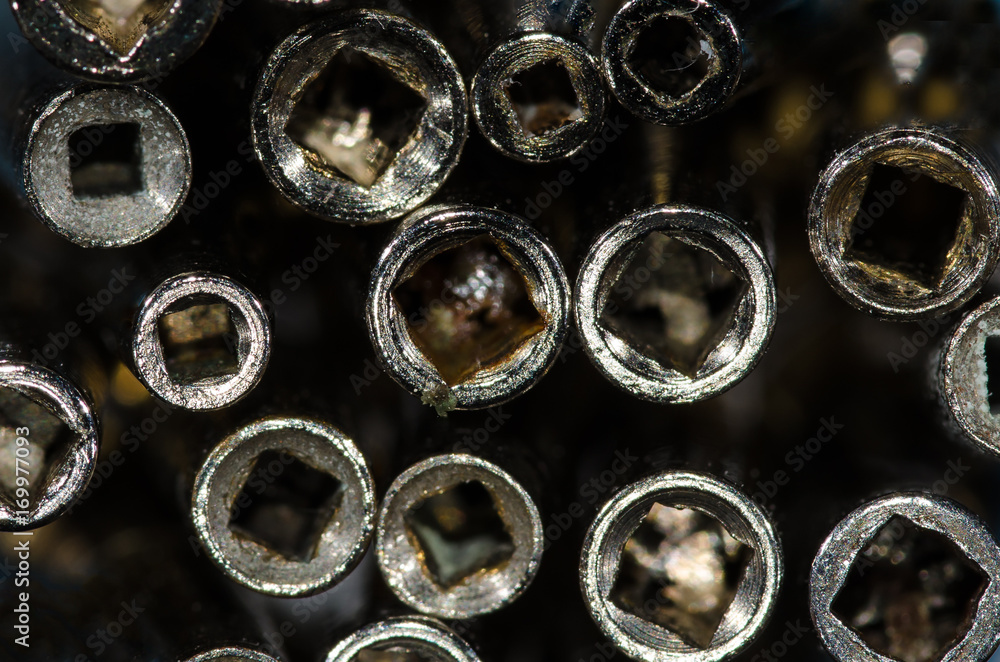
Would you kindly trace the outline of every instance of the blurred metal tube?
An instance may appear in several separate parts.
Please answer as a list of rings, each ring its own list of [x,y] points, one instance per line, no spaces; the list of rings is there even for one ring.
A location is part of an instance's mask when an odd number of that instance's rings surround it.
[[[1000,260],[1000,191],[992,162],[976,144],[950,132],[921,128],[899,128],[873,132],[837,154],[820,176],[809,207],[808,220],[810,248],[824,276],[841,297],[860,310],[884,319],[903,320],[936,317],[962,307],[985,283]],[[884,215],[898,213],[892,207],[900,205],[910,189],[936,187],[933,198],[927,198],[918,209],[912,205],[906,213],[935,215],[929,220],[942,228],[954,220],[955,231],[936,256],[913,258],[896,256],[892,247],[872,242]],[[898,170],[900,176],[883,190],[874,190],[872,171],[877,167]],[[897,230],[897,241],[931,248],[938,239],[924,234]],[[940,211],[929,205],[956,195],[962,198],[952,210]],[[907,218],[914,225],[920,218]],[[955,218],[939,218],[946,213]]]
[[[208,36],[223,5],[223,0],[155,0],[139,3],[117,3],[106,0],[10,0],[10,5],[24,35],[38,51],[55,64],[70,73],[84,78],[109,82],[138,82],[152,78],[161,79],[198,49]]]
[[[632,659],[653,662],[696,659],[710,661],[726,660],[745,649],[763,630],[776,603],[783,572],[783,554],[773,526],[762,509],[747,496],[729,484],[709,474],[667,471],[645,478],[622,488],[602,507],[588,531],[583,547],[580,568],[581,583],[585,601],[592,617],[606,637]],[[698,512],[717,520],[733,538],[749,548],[749,555],[736,591],[708,643],[695,645],[673,629],[654,622],[644,610],[638,614],[620,607],[613,594],[628,542],[656,506]],[[670,551],[680,555],[693,551],[676,548]]]
[[[941,497],[912,492],[891,494],[869,502],[847,515],[833,530],[820,547],[812,566],[809,588],[809,599],[811,615],[822,642],[835,660],[847,662],[889,659],[866,644],[856,631],[835,614],[834,603],[865,550],[880,532],[896,518],[907,520],[921,529],[941,535],[985,575],[986,584],[966,633],[937,654],[942,661],[966,660],[980,662],[988,659],[1000,641],[1000,548],[982,521],[954,501]],[[905,560],[893,557],[892,565]],[[921,568],[912,568],[914,573],[920,572]]]
[[[515,478],[496,464],[468,454],[445,454],[431,457],[410,467],[397,477],[386,493],[379,513],[376,550],[382,576],[398,598],[413,609],[436,617],[465,619],[501,609],[518,598],[533,580],[541,560],[543,541],[542,520],[534,500]],[[434,508],[429,500],[452,494],[453,500],[440,506],[445,513],[457,510],[462,513],[466,531],[451,518],[419,517],[421,511]],[[492,506],[454,496],[471,484],[484,488]],[[482,508],[495,528],[477,530],[476,508]],[[492,535],[494,539],[477,546],[490,545],[489,555],[470,548],[473,541],[485,540]],[[476,562],[463,562],[462,556],[476,556]]]
[[[384,652],[387,656],[395,653],[433,660],[437,662],[479,662],[479,658],[473,649],[456,634],[443,624],[433,619],[421,617],[394,617],[367,626],[350,635],[334,647],[325,658],[326,662],[352,662],[361,658],[364,652]]]
[[[543,236],[518,217],[492,209],[459,205],[426,207],[409,216],[392,235],[372,272],[367,305],[367,316],[370,338],[388,373],[407,390],[442,412],[454,409],[480,409],[503,403],[526,391],[542,378],[554,361],[568,329],[569,305],[569,286],[561,263]],[[443,376],[441,367],[432,362],[414,339],[413,318],[403,311],[393,295],[396,289],[435,256],[479,238],[485,238],[494,243],[523,281],[530,304],[536,311],[540,326],[496,357],[489,357],[467,368],[466,374],[454,379]],[[492,285],[487,277],[477,280],[477,296]],[[444,304],[450,297],[442,291],[431,304]]]
[[[301,28],[277,47],[269,57],[255,91],[252,109],[253,146],[268,176],[284,196],[307,211],[329,220],[354,224],[376,223],[400,217],[426,201],[441,185],[458,161],[467,133],[467,103],[465,87],[453,59],[430,33],[403,17],[379,10],[361,9],[334,12]],[[378,97],[389,90],[397,96],[393,100]],[[372,82],[372,76],[382,76],[384,80]]]

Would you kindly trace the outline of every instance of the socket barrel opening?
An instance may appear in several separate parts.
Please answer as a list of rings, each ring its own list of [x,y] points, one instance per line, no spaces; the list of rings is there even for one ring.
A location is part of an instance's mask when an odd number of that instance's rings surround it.
[[[462,583],[470,577],[496,570],[514,556],[514,542],[502,517],[502,511],[490,491],[480,481],[466,481],[458,484],[415,504],[404,516],[406,530],[416,548],[420,550],[420,559],[432,580],[444,590]]]
[[[975,619],[979,602],[989,581],[984,572],[956,545],[942,534],[922,528],[897,514],[878,530],[867,547],[856,558],[846,581],[831,603],[831,612],[858,635],[872,650],[901,662],[932,662],[940,659],[969,632]]]
[[[220,297],[209,295],[193,295],[184,297],[172,304],[157,321],[158,337],[167,371],[173,381],[180,384],[191,385],[220,378],[230,377],[238,373],[247,349],[241,346],[241,339],[247,328],[247,323],[240,314]]]
[[[289,561],[308,562],[316,557],[321,535],[335,515],[343,495],[342,482],[326,471],[318,470],[285,451],[266,450],[258,455],[247,479],[231,506],[229,527],[234,533],[259,543]]]
[[[73,432],[63,420],[32,398],[12,388],[0,386],[0,499],[13,504],[25,496],[20,490],[26,490],[29,502],[34,505],[49,479],[63,460],[74,437]]]
[[[610,597],[616,606],[640,618],[665,628],[676,634],[687,644],[700,649],[707,649],[735,597],[751,556],[752,549],[734,538],[720,521],[698,510],[654,503],[624,547],[617,575]]]
[[[361,650],[356,654],[355,659],[358,662],[436,662],[437,658],[431,655],[423,653],[405,646],[396,644],[383,648],[372,647]]]
[[[607,283],[609,293],[601,318],[602,324],[638,351],[667,367],[694,379],[711,353],[734,326],[736,314],[750,286],[738,270],[731,270],[711,251],[661,232],[651,232],[641,243],[615,281]]]
[[[176,4],[176,0],[56,0],[66,13],[76,21],[121,55],[128,55],[151,29],[169,16],[171,7]]]
[[[640,29],[626,54],[626,65],[635,77],[656,93],[672,98],[680,98],[695,90],[709,74],[715,58],[710,39],[689,19],[679,15],[661,14],[651,19]]]
[[[394,289],[392,296],[405,317],[410,336],[448,385],[458,384],[487,367],[499,364],[545,327],[545,322],[532,300],[527,280],[504,254],[503,247],[484,235],[434,255]]]
[[[79,199],[130,195],[144,190],[141,135],[139,123],[117,123],[86,126],[75,131],[69,136],[70,181],[74,196]]]
[[[504,88],[522,131],[527,138],[545,135],[561,128],[583,117],[578,95],[572,80],[566,68],[558,58],[538,62],[518,72],[505,84]]]
[[[420,91],[399,78],[387,64],[348,46],[342,46],[333,56],[327,65],[306,84],[290,115],[285,129],[291,139],[308,153],[319,170],[344,177],[365,188],[371,188],[392,163],[398,153],[416,133],[428,102]]]

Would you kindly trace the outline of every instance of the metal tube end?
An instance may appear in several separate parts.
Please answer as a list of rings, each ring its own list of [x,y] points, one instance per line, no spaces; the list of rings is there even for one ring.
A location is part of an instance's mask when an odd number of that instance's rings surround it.
[[[132,360],[139,378],[153,394],[172,405],[192,410],[211,410],[228,406],[243,397],[260,382],[270,357],[271,341],[270,319],[261,300],[247,288],[226,276],[209,272],[191,272],[176,275],[164,281],[145,297],[137,314],[131,341]]]
[[[602,49],[602,65],[605,77],[618,100],[633,114],[652,123],[666,125],[686,124],[706,117],[718,110],[731,96],[743,72],[743,37],[730,16],[713,1],[667,0],[627,0],[613,16],[605,33]]]
[[[239,646],[241,647],[229,647],[217,648],[202,652],[186,659],[182,662],[239,662],[243,661],[256,662],[280,662],[277,658],[257,650],[250,648]]]
[[[938,392],[943,398],[954,420],[965,435],[983,448],[995,454],[1000,454],[1000,405],[993,394],[1000,396],[1000,389],[993,382],[1000,374],[1000,364],[995,363],[1000,345],[1000,298],[993,298],[967,314],[947,339],[941,357],[938,375]]]
[[[981,287],[993,271],[1000,256],[1000,194],[994,173],[971,149],[938,133],[923,129],[890,129],[871,134],[837,155],[822,174],[812,197],[808,217],[810,247],[819,267],[832,287],[852,306],[881,318],[901,320],[943,315],[965,304]]]
[[[137,243],[162,230],[172,219],[188,194],[192,179],[191,153],[185,132],[169,108],[156,96],[137,87],[96,87],[81,84],[53,98],[32,123],[25,148],[21,175],[26,196],[37,216],[54,231],[80,246],[109,248]]]
[[[988,659],[1000,641],[1000,548],[982,522],[958,504],[945,498],[917,493],[897,493],[871,501],[849,514],[831,531],[813,562],[810,580],[810,611],[819,636],[834,659],[841,661],[878,661],[892,659],[927,659],[980,662]]]
[[[569,286],[561,263],[543,236],[520,218],[497,210],[470,206],[433,206],[416,211],[399,226],[382,253],[372,275],[367,306],[367,318],[371,340],[387,372],[404,387],[441,411],[485,408],[506,402],[534,385],[547,371],[557,356],[568,328]]]
[[[400,217],[426,201],[441,185],[458,161],[467,133],[467,100],[464,82],[451,56],[434,37],[405,18],[380,11],[366,9],[342,11],[303,27],[279,45],[268,59],[255,92],[252,114],[252,133],[255,150],[268,176],[287,198],[311,213],[333,221],[360,224],[380,222]]]
[[[99,425],[92,406],[83,394],[72,382],[50,369],[26,362],[3,360],[0,364],[0,413],[3,423],[0,427],[0,531],[21,531],[37,528],[59,517],[85,489],[94,471],[99,444]]]
[[[735,222],[713,211],[689,206],[655,206],[630,215],[599,236],[583,261],[576,286],[575,315],[585,350],[597,367],[615,384],[638,397],[657,402],[691,402],[707,398],[731,388],[750,372],[766,349],[776,317],[776,297],[773,273],[761,249]],[[647,320],[652,310],[664,320],[662,325],[654,325]]]
[[[514,601],[528,587],[538,570],[543,548],[543,526],[537,506],[525,490],[511,475],[492,463],[467,454],[448,454],[429,458],[409,468],[394,481],[384,498],[378,521],[376,550],[380,569],[386,582],[400,600],[415,610],[439,617],[463,619],[495,611]],[[460,523],[447,515],[457,510],[462,514]]]
[[[697,659],[705,662],[727,660],[746,648],[763,629],[774,606],[781,583],[783,556],[773,526],[759,506],[736,488],[706,473],[666,472],[640,480],[624,488],[601,508],[585,539],[580,568],[584,598],[594,620],[606,636],[630,658],[650,662]]]
[[[362,558],[374,528],[376,504],[373,480],[364,458],[351,440],[333,426],[309,419],[269,417],[240,428],[214,448],[195,477],[192,505],[193,521],[201,543],[215,563],[233,580],[260,593],[289,597],[306,595],[332,587],[345,577]]]
[[[326,657],[326,662],[352,662],[381,659],[379,653],[389,656],[396,654],[410,658],[440,662],[479,662],[479,658],[471,647],[455,633],[438,621],[424,617],[394,617],[365,627],[357,631],[335,646]]]
[[[472,109],[480,129],[494,147],[509,157],[529,162],[545,162],[570,156],[586,146],[601,128],[604,118],[605,94],[596,57],[582,44],[560,36],[536,31],[503,42],[488,55],[476,73],[471,84]]]
[[[222,0],[153,0],[125,3],[108,0],[17,0],[11,2],[11,7],[25,37],[47,58],[58,66],[80,77],[109,82],[137,82],[153,78],[160,79],[195,52],[208,36],[222,7]]]

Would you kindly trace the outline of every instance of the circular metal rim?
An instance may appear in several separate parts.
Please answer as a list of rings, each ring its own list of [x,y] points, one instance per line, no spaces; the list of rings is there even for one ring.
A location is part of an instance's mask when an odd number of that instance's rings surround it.
[[[218,444],[210,453],[196,474],[192,492],[192,518],[198,538],[210,557],[227,576],[246,587],[264,594],[282,597],[297,597],[309,595],[336,585],[356,567],[366,552],[374,529],[376,513],[376,500],[374,482],[366,460],[354,442],[333,426],[311,419],[284,417],[269,417],[241,427]],[[307,433],[329,443],[354,471],[352,484],[357,490],[358,502],[355,507],[360,526],[353,534],[350,550],[333,563],[324,564],[323,571],[307,581],[279,582],[265,580],[245,571],[238,563],[239,559],[225,553],[208,509],[216,486],[216,477],[220,468],[234,450],[262,434],[291,428]],[[282,561],[289,573],[314,562],[308,564]],[[273,444],[268,444],[267,449],[282,450]],[[234,535],[225,526],[228,539]],[[337,513],[345,506],[342,500]],[[334,525],[332,519],[326,530]]]
[[[86,247],[109,248],[127,246],[141,242],[163,230],[174,218],[186,199],[192,183],[192,165],[190,145],[185,131],[176,117],[164,101],[154,94],[141,88],[132,86],[97,86],[89,84],[78,84],[48,101],[31,124],[24,150],[24,161],[21,167],[22,185],[29,203],[36,216],[51,230],[75,244]],[[173,190],[173,200],[156,223],[151,224],[140,233],[133,233],[117,238],[85,237],[65,226],[47,210],[47,203],[41,199],[34,184],[34,169],[36,145],[44,127],[69,101],[95,93],[120,94],[133,97],[147,106],[147,112],[160,114],[160,121],[174,129],[174,137],[183,154],[183,162],[178,164],[184,175],[181,186]],[[159,199],[168,199],[172,196],[153,196]]]
[[[811,252],[826,280],[843,299],[858,310],[889,320],[907,320],[939,315],[953,311],[967,303],[988,279],[1000,258],[1000,189],[990,170],[977,155],[963,145],[944,136],[925,129],[904,129],[894,128],[870,134],[836,155],[821,175],[811,198],[808,213],[808,233]],[[832,190],[841,177],[852,170],[863,157],[901,147],[933,151],[968,169],[972,178],[979,186],[979,191],[967,191],[968,195],[981,197],[982,213],[988,218],[989,238],[985,243],[988,249],[977,268],[949,289],[907,306],[892,303],[873,289],[860,287],[854,278],[850,278],[836,238],[838,230],[832,219],[828,220],[825,213]]]
[[[772,523],[757,504],[735,487],[709,474],[696,472],[668,471],[641,480],[624,487],[602,506],[586,535],[581,554],[580,571],[583,594],[592,618],[607,638],[630,658],[646,662],[721,662],[745,649],[760,632],[772,613],[782,583],[783,565],[781,547]],[[603,586],[613,580],[613,572],[619,565],[621,550],[607,550],[609,540],[623,516],[632,511],[662,500],[672,492],[699,493],[716,500],[744,522],[753,538],[751,548],[762,563],[763,589],[752,616],[742,628],[726,642],[704,650],[673,653],[655,648],[635,640],[613,620]]]
[[[374,645],[390,646],[394,643],[407,644],[421,644],[434,648],[440,662],[479,662],[479,658],[471,646],[443,624],[433,619],[418,616],[389,618],[357,630],[335,646],[325,658],[325,662],[353,662],[360,652]],[[442,653],[448,657],[441,657]]]
[[[586,147],[602,128],[605,111],[605,94],[598,60],[585,46],[561,36],[540,31],[521,35],[501,43],[485,59],[473,77],[471,84],[471,94],[473,114],[481,132],[496,149],[508,157],[527,162],[546,162],[569,157]],[[520,128],[510,121],[509,100],[502,83],[526,68],[527,60],[540,52],[548,56],[536,61],[559,60],[570,78],[582,112],[582,117],[547,134],[528,138]]]
[[[143,301],[136,317],[131,345],[131,353],[138,377],[151,392],[169,404],[189,410],[209,410],[223,408],[246,396],[261,380],[270,359],[271,343],[271,330],[269,317],[263,304],[255,294],[238,282],[225,276],[208,272],[191,272],[173,276],[160,283]],[[246,324],[248,353],[242,360],[237,373],[218,383],[179,385],[172,380],[166,367],[162,346],[158,337],[158,320],[172,304],[190,295],[211,295],[223,300],[233,310],[237,311]]]
[[[376,10],[343,10],[304,26],[283,41],[268,58],[255,89],[251,115],[251,136],[255,152],[268,178],[288,200],[312,214],[331,221],[362,225],[395,219],[417,208],[436,192],[457,164],[466,138],[468,128],[466,87],[456,64],[446,50],[432,35],[403,17]],[[286,136],[285,126],[297,94],[275,101],[277,91],[290,63],[304,52],[323,43],[338,40],[382,62],[389,55],[388,44],[419,59],[424,69],[435,74],[436,78],[428,88],[436,88],[440,93],[429,99],[417,131],[424,136],[422,140],[410,140],[398,152],[389,166],[370,188],[365,188],[345,178],[325,176],[304,165],[303,149]],[[291,175],[285,164],[296,164],[299,170]]]
[[[729,15],[714,3],[702,2],[693,3],[674,0],[628,0],[616,12],[609,23],[603,39],[601,58],[603,72],[610,88],[621,104],[636,116],[652,123],[664,125],[678,125],[690,123],[704,118],[719,110],[728,100],[739,83],[743,67],[743,49],[740,31]],[[652,91],[633,74],[626,63],[629,48],[645,24],[665,14],[685,18],[695,23],[700,32],[707,37],[721,60],[718,72],[714,75],[709,74],[693,89],[674,101],[667,101]]]
[[[253,662],[279,662],[276,658],[261,651],[250,648],[239,646],[241,647],[230,647],[216,648],[196,654],[183,662],[208,662],[232,657],[233,658],[249,660]]]
[[[204,42],[222,10],[224,0],[174,0],[168,12],[171,19],[153,26],[137,43],[128,54],[124,56],[106,44],[103,40],[66,13],[58,3],[50,0],[12,0],[11,8],[22,32],[38,51],[58,67],[86,79],[119,83],[140,82],[150,79],[160,80],[171,70],[190,57]],[[169,44],[169,47],[155,47],[160,44]]]
[[[387,585],[402,602],[417,611],[441,618],[466,619],[495,611],[516,600],[529,586],[537,574],[542,557],[544,536],[541,516],[532,498],[518,481],[499,466],[472,455],[457,453],[433,456],[410,467],[395,479],[385,495],[380,509],[376,531],[376,551],[379,568]],[[461,478],[442,483],[446,489],[475,478],[482,483],[495,499],[500,498],[497,492],[502,492],[506,502],[505,512],[510,512],[514,506],[521,505],[521,511],[515,519],[528,522],[531,529],[527,536],[517,543],[517,550],[502,572],[492,575],[488,581],[441,590],[418,565],[393,565],[393,561],[406,554],[398,550],[405,545],[416,555],[411,545],[390,534],[390,529],[405,529],[400,521],[409,506],[420,499],[424,494],[411,494],[415,482],[432,474],[446,472],[454,467],[464,467],[468,473]],[[500,594],[495,590],[504,578],[515,579]],[[524,541],[530,541],[530,548],[522,549]],[[404,503],[393,511],[391,506],[400,502]]]
[[[984,524],[974,515],[951,499],[914,492],[905,492],[882,497],[862,505],[839,522],[822,544],[812,564],[809,588],[810,613],[823,644],[835,660],[857,662],[892,662],[871,649],[839,619],[832,614],[831,606],[853,566],[853,562],[882,526],[895,516],[900,516],[923,528],[935,531],[947,537],[989,577],[989,584],[979,601],[978,610],[986,606],[989,612],[984,619],[980,610],[967,635],[943,657],[941,662],[956,662],[960,660],[986,660],[1000,641],[1000,549]],[[954,533],[969,536],[965,541]]]
[[[992,430],[978,422],[975,415],[968,413],[967,407],[973,404],[968,398],[959,396],[966,389],[959,389],[960,354],[968,340],[969,333],[981,326],[983,317],[992,313],[997,314],[1000,307],[1000,296],[989,300],[966,314],[954,331],[947,339],[942,358],[940,378],[941,382],[940,392],[944,394],[948,408],[963,433],[982,448],[994,454],[1000,454],[1000,421],[994,422]],[[997,327],[1000,331],[1000,314],[997,318]],[[993,414],[987,414],[991,419]]]
[[[601,234],[591,247],[581,265],[575,290],[575,317],[585,351],[595,365],[611,381],[624,390],[647,400],[665,403],[685,403],[709,398],[731,388],[749,373],[766,351],[776,319],[776,289],[771,268],[760,247],[730,219],[712,210],[683,205],[663,205],[649,208],[629,215]],[[653,232],[661,232],[669,236],[681,236],[696,241],[700,247],[711,251],[732,270],[739,269],[749,288],[744,296],[753,314],[750,329],[735,356],[721,368],[694,379],[663,367],[663,374],[671,377],[670,381],[654,378],[632,366],[609,346],[610,330],[604,330],[600,322],[605,298],[601,296],[602,282],[610,265],[631,246]]]
[[[570,303],[569,284],[564,270],[555,252],[540,233],[520,218],[495,209],[460,205],[425,207],[411,215],[399,226],[382,252],[372,274],[366,311],[370,337],[387,373],[406,390],[418,396],[446,392],[455,400],[452,409],[480,409],[505,403],[532,387],[548,370],[554,362],[567,332]],[[420,351],[407,332],[405,317],[393,300],[392,293],[405,277],[437,253],[484,234],[508,249],[506,256],[529,285],[529,294],[546,326],[500,365],[487,367],[468,380],[449,387],[431,363]]]
[[[34,499],[34,508],[29,509],[29,517],[21,518],[14,514],[21,509],[0,500],[0,531],[24,531],[40,527],[54,520],[69,508],[86,488],[95,470],[100,440],[99,422],[89,400],[75,384],[51,369],[27,362],[7,360],[0,363],[0,385],[18,392],[39,404],[58,417],[73,433],[73,442],[66,447],[64,463],[70,466],[68,474],[58,482],[58,488],[53,492],[51,483],[48,490]]]

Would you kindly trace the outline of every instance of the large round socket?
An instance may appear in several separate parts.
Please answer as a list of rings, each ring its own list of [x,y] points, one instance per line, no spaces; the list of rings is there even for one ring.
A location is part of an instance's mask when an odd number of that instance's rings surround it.
[[[535,502],[512,476],[496,465],[471,455],[452,454],[432,457],[409,468],[395,480],[384,498],[378,521],[376,548],[380,570],[387,583],[400,600],[417,611],[444,618],[469,618],[500,609],[520,596],[535,576],[541,559],[543,543],[542,521]]]
[[[196,475],[192,503],[192,516],[198,537],[211,558],[230,578],[258,592],[287,597],[306,595],[329,588],[338,583],[358,564],[367,548],[374,526],[376,504],[373,481],[365,459],[352,441],[332,426],[309,419],[269,417],[240,428],[214,448]]]
[[[575,293],[575,316],[585,350],[597,367],[615,384],[638,397],[657,402],[691,402],[711,397],[735,385],[752,370],[768,345],[776,315],[776,295],[773,273],[758,244],[732,220],[710,210],[686,206],[656,206],[634,213],[604,232],[593,244],[581,266]]]
[[[37,216],[50,228],[76,244],[89,247],[116,247],[138,243],[163,229],[174,217],[187,195],[192,177],[190,150],[186,134],[171,111],[155,95],[136,87],[96,87],[80,84],[50,100],[30,126],[22,164],[22,183],[28,200]]]
[[[915,319],[943,315],[963,305],[978,291],[995,269],[1000,252],[1000,193],[994,173],[972,149],[940,133],[922,129],[892,129],[871,134],[837,155],[820,177],[809,208],[808,223],[811,250],[826,279],[847,302],[865,312],[886,319]]]
[[[349,636],[333,648],[326,657],[326,662],[358,662],[362,660],[371,661],[385,659],[410,659],[431,662],[479,662],[479,658],[471,647],[455,633],[438,621],[423,617],[394,617],[362,628]]]
[[[728,659],[745,649],[764,628],[777,599],[783,571],[782,553],[772,525],[761,509],[747,495],[706,473],[666,472],[640,480],[624,488],[601,508],[585,539],[580,568],[583,593],[593,619],[610,641],[632,659],[648,662],[690,661],[715,662]]]
[[[66,511],[86,488],[94,471],[99,447],[99,426],[92,405],[77,386],[53,370],[30,363],[6,359],[0,362],[0,531],[20,531],[37,528],[53,520]]]
[[[568,328],[569,288],[563,267],[545,238],[520,218],[497,210],[468,206],[433,206],[416,211],[399,226],[382,253],[372,275],[367,308],[370,337],[388,373],[405,388],[439,410],[487,408],[507,401],[530,388],[545,374],[557,356]]]
[[[467,133],[467,100],[464,83],[452,58],[434,37],[405,18],[379,10],[344,10],[307,25],[282,42],[268,60],[254,94],[252,132],[255,150],[269,178],[291,202],[324,219],[354,224],[376,223],[400,217],[424,203],[440,186],[458,161]]]

